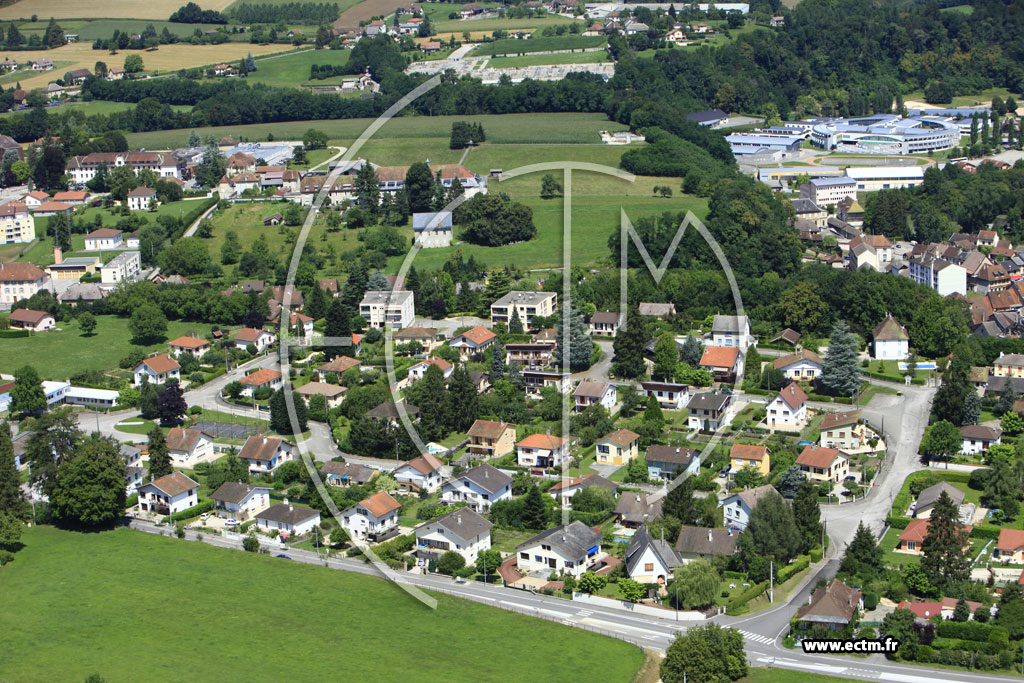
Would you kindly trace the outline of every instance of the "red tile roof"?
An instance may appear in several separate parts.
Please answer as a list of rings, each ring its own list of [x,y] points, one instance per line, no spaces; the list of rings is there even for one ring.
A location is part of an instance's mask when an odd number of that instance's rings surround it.
[[[401,504],[385,491],[381,491],[359,502],[364,507],[378,519],[385,516],[391,512],[401,508]]]
[[[733,444],[730,454],[730,458],[735,459],[749,460],[761,462],[767,454],[767,447],[763,446],[742,444]]]
[[[167,353],[163,353],[146,359],[142,361],[141,365],[145,365],[151,369],[154,373],[161,374],[180,369],[180,365]]]
[[[808,397],[804,391],[794,382],[781,389],[778,396],[792,409],[795,409],[806,402]]]
[[[836,459],[842,455],[838,449],[822,447],[815,444],[812,444],[805,447],[796,461],[796,465],[825,469],[829,468]]]
[[[251,386],[261,386],[277,379],[283,376],[281,372],[268,368],[262,368],[240,379],[240,384]]]
[[[168,346],[179,348],[195,349],[210,345],[209,341],[188,336],[183,336],[168,342]]]
[[[464,337],[468,340],[479,346],[495,338],[497,336],[492,331],[482,326],[477,326],[464,332],[459,336]]]
[[[568,442],[564,439],[553,435],[537,433],[529,436],[517,443],[517,447],[534,448],[546,450],[557,450]]]
[[[717,368],[725,368],[732,369],[735,365],[738,359],[739,353],[739,349],[734,347],[721,347],[707,346],[700,361],[700,365],[704,367]]]

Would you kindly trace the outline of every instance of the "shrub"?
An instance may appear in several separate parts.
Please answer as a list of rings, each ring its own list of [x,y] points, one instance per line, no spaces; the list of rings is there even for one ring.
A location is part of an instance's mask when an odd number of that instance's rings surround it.
[[[12,552],[4,550],[0,550],[0,567],[1,567],[11,562],[15,559],[15,555]]]
[[[922,645],[917,648],[917,652],[915,657],[915,661],[930,663],[932,660],[934,655],[932,647],[927,645]]]
[[[253,536],[246,536],[243,540],[243,549],[247,552],[258,552],[260,545],[258,540]]]
[[[876,608],[879,602],[879,597],[877,593],[871,592],[865,592],[863,595],[864,608],[868,611],[873,610]]]
[[[967,640],[980,641],[984,642],[988,641],[993,629],[1000,628],[987,623],[980,623],[976,621],[958,622],[943,620],[938,627],[938,635],[944,638],[949,638]]]
[[[815,547],[817,548],[812,548],[809,552],[809,558],[811,563],[815,563],[821,560],[823,555],[823,550],[819,547]]]
[[[205,512],[211,511],[214,507],[214,501],[211,499],[207,499],[194,506],[176,513],[165,519],[165,521],[173,522],[190,519],[196,517]]]
[[[979,468],[972,471],[967,485],[973,490],[983,491],[985,488],[991,475],[991,470],[986,468]]]

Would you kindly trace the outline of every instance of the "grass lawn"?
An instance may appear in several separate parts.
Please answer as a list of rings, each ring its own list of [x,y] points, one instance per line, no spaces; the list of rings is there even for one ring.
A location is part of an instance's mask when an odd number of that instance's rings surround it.
[[[128,328],[129,319],[110,315],[98,315],[96,331],[91,337],[82,336],[77,321],[61,322],[59,330],[37,333],[28,337],[0,339],[0,372],[11,373],[26,364],[33,364],[43,379],[64,380],[83,370],[97,370],[104,371],[117,369],[119,360],[135,349],[147,352],[167,351],[166,342],[145,346],[138,346],[130,343],[131,335]],[[167,340],[186,335],[203,336],[209,326],[188,322],[168,321]]]
[[[564,35],[562,36],[538,36],[526,41],[515,39],[507,39],[495,41],[481,45],[472,51],[471,56],[503,55],[507,54],[512,55],[537,52],[591,48],[598,47],[607,44],[607,39],[603,36],[580,36]]]
[[[411,116],[394,118],[381,128],[374,139],[397,137],[448,137],[452,122],[470,120],[483,124],[489,143],[527,143],[531,142],[564,143],[597,142],[599,138],[598,131],[605,130],[614,131],[625,130],[627,126],[610,121],[602,114],[546,114],[515,114],[464,116]],[[349,144],[372,123],[371,119],[301,121],[197,128],[197,133],[204,137],[211,134],[221,137],[228,135],[238,138],[243,136],[251,140],[265,140],[268,133],[272,133],[277,140],[297,140],[310,126],[324,131],[330,139]],[[129,145],[151,149],[166,149],[185,145],[191,129],[174,130],[127,134]]]
[[[115,425],[115,430],[125,433],[143,435],[148,434],[156,424],[153,420],[144,420],[139,417],[126,419],[122,422]]]
[[[993,97],[998,96],[1005,100],[1011,93],[1005,88],[991,88],[975,94],[954,96],[951,104],[937,104],[933,105],[929,104],[930,107],[939,108],[954,107],[967,107],[985,104],[990,104]],[[903,97],[905,101],[916,101],[925,102],[923,91],[918,90],[907,94]]]
[[[557,15],[547,15],[543,17],[514,19],[508,18],[502,19],[498,18],[482,19],[467,21],[447,19],[447,14],[458,7],[441,3],[438,10],[444,12],[437,22],[431,16],[431,22],[438,35],[434,40],[441,38],[447,39],[449,34],[455,34],[458,40],[462,40],[462,32],[469,30],[476,37],[481,34],[489,36],[492,31],[499,30],[533,29],[562,24],[568,24],[578,21],[574,18]]]
[[[249,74],[248,79],[253,83],[262,83],[273,86],[286,87],[298,87],[308,82],[316,83],[320,81],[310,81],[310,68],[312,64],[339,66],[346,64],[351,50],[316,50],[310,49],[301,52],[284,56],[256,60],[257,71]]]
[[[764,667],[749,667],[747,676],[741,679],[736,683],[837,683],[846,682],[850,679],[830,676],[803,671]]]
[[[289,168],[307,170],[312,167],[316,166],[320,164],[338,153],[337,149],[329,147],[313,150],[307,152],[307,161],[304,165],[292,162],[287,163]]]
[[[537,533],[524,530],[501,529],[494,527],[491,533],[492,543],[492,548],[499,550],[505,555],[514,553],[516,546],[533,537]]]
[[[19,655],[4,658],[3,677],[15,680],[81,680],[95,672],[112,681],[180,677],[182,652],[204,663],[202,677],[251,680],[307,679],[337,677],[339,662],[323,652],[345,650],[344,676],[359,680],[506,680],[507,672],[525,665],[536,679],[556,681],[576,677],[629,680],[641,665],[642,651],[623,642],[438,594],[438,610],[429,610],[400,589],[380,579],[125,530],[83,535],[38,526],[23,533],[24,548],[0,577],[8,605],[0,619],[0,648]],[[256,647],[245,634],[251,632],[255,613],[274,624],[274,647]],[[139,606],[173,594],[173,610],[161,618],[139,619]],[[401,648],[383,646],[395,639],[395,623],[404,625]],[[69,623],[77,626],[60,638],[46,637]],[[155,581],[124,581],[125,575],[160,577]],[[509,638],[509,634],[529,629],[531,639]],[[448,646],[437,648],[439,633],[445,634]],[[490,666],[479,667],[482,656]]]
[[[488,61],[487,68],[503,68],[563,64],[597,63],[611,61],[606,51],[593,51],[589,52],[557,53],[553,54],[537,54],[509,57],[495,57]]]

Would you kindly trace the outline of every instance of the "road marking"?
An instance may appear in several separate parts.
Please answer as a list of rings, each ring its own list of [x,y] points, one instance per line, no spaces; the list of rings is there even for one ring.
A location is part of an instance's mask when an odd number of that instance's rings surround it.
[[[832,673],[839,674],[847,671],[850,667],[840,666],[832,666],[818,663],[808,664],[789,659],[771,658],[758,658],[758,661],[788,668],[811,670],[821,673]],[[934,679],[925,679],[915,677],[915,681],[906,683],[934,683]]]
[[[901,674],[882,672],[879,677],[882,680],[895,681],[903,683],[934,683],[935,679],[934,677],[926,677],[907,674]]]
[[[741,630],[738,632],[746,639],[763,644],[773,644],[775,639],[770,637]]]

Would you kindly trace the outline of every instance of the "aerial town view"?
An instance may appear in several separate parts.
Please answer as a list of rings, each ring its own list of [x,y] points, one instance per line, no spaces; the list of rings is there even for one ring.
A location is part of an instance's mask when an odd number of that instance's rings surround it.
[[[720,683],[990,683],[1024,677],[1024,0],[753,0],[727,3],[539,0],[0,0],[0,682],[297,681]]]

